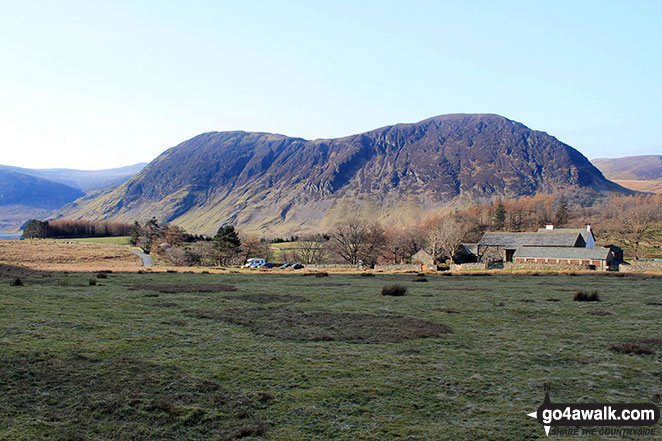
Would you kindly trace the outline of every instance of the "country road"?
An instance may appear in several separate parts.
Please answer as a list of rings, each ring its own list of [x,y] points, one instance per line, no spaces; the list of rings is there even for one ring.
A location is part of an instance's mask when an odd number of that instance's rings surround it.
[[[142,261],[142,266],[145,267],[151,267],[153,266],[153,262],[151,256],[148,255],[139,251],[132,249],[128,250],[140,257]]]

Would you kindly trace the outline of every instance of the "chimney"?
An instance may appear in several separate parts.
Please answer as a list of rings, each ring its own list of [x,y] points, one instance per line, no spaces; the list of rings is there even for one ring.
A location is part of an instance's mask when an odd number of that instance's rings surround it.
[[[547,224],[545,227],[546,230],[552,230],[554,229],[554,225],[552,224]]]
[[[587,232],[591,232],[591,225],[589,224],[586,225],[586,230]]]

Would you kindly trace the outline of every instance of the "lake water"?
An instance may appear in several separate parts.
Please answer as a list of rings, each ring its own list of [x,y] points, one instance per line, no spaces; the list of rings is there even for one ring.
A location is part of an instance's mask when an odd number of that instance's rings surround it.
[[[0,232],[0,240],[16,240],[20,239],[21,235],[20,233],[15,234],[13,233],[4,233]]]

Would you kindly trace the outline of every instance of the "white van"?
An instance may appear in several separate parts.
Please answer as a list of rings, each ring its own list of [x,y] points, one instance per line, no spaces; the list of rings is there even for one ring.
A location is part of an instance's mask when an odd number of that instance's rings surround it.
[[[244,268],[255,268],[260,267],[266,264],[266,263],[265,259],[257,258],[251,258],[247,260],[246,264],[244,264]]]

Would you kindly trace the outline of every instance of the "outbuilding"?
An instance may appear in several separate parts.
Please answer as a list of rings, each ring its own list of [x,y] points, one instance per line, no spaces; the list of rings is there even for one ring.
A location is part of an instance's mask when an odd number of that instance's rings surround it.
[[[513,263],[536,264],[560,264],[575,265],[597,270],[606,271],[613,265],[614,259],[614,255],[610,249],[601,247],[595,248],[567,247],[547,247],[521,246],[516,249],[513,258]]]

